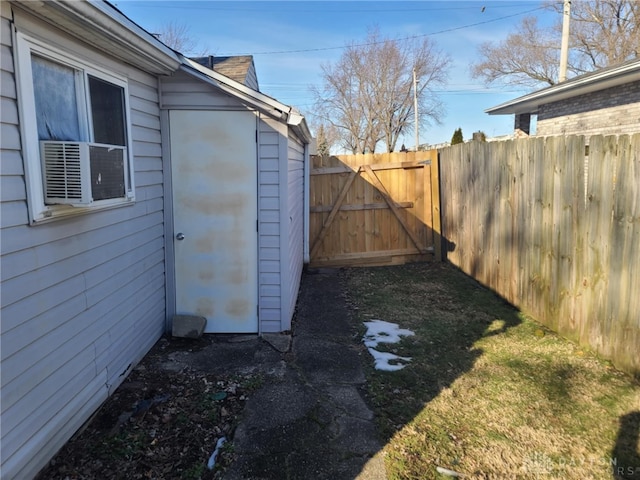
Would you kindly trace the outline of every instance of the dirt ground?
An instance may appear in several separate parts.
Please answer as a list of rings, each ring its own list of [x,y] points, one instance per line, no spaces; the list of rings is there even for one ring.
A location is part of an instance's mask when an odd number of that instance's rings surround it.
[[[156,478],[205,479],[218,479],[233,459],[233,449],[222,447],[214,470],[206,468],[206,461],[212,453],[220,437],[231,437],[248,396],[261,384],[261,375],[255,372],[230,376],[221,374],[207,374],[184,365],[179,365],[172,371],[163,363],[175,353],[187,352],[194,353],[207,347],[217,340],[212,335],[196,340],[163,337],[84,428],[75,435],[40,474],[37,479],[152,479]]]

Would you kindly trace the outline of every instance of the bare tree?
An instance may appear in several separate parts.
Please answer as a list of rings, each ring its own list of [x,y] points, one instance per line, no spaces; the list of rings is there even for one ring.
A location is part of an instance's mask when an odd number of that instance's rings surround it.
[[[572,31],[571,40],[571,46],[575,52],[572,68],[575,73],[581,73],[608,66],[617,64],[640,55],[640,3],[636,0],[601,0],[595,1],[573,2],[571,7],[572,11],[571,26]]]
[[[533,17],[527,17],[521,22],[518,33],[513,33],[507,36],[506,40],[500,43],[486,42],[480,45],[478,52],[482,60],[472,66],[472,73],[474,77],[482,77],[488,84],[500,80],[508,84],[533,86],[543,83],[550,85],[556,84],[558,74],[560,41],[550,32],[540,28],[537,23],[537,19]]]
[[[175,50],[186,55],[203,55],[206,50],[199,46],[199,42],[193,37],[187,24],[176,21],[170,21],[160,26],[154,34],[161,41],[166,45]]]
[[[571,2],[570,36],[570,49],[568,71],[575,75],[616,64],[638,56],[640,52],[640,3],[635,0],[585,0]],[[560,51],[562,23],[562,2],[549,2],[545,8],[558,13],[558,20],[554,26],[549,28],[540,27],[534,17],[524,17],[516,32],[509,34],[503,42],[484,42],[478,49],[480,60],[472,66],[473,77],[484,79],[488,84],[498,81],[514,85],[540,86],[540,84],[553,85],[558,82],[558,71]]]
[[[445,82],[450,61],[448,56],[440,52],[429,39],[397,40],[383,39],[375,29],[370,31],[367,38],[362,44],[348,46],[336,64],[323,64],[323,87],[312,89],[316,99],[316,111],[339,130],[342,147],[355,153],[375,152],[378,145],[383,142],[389,152],[394,151],[399,138],[406,129],[413,126],[413,69],[415,68],[419,86],[418,90],[420,122],[426,125],[430,120],[438,121],[442,113],[442,105],[433,91],[435,87]]]

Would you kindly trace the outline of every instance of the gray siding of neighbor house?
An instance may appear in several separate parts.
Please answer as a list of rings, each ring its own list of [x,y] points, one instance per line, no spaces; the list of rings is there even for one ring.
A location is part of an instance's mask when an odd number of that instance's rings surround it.
[[[640,81],[637,81],[599,91],[544,105],[539,108],[536,131],[536,135],[543,136],[547,135],[576,134],[586,135],[597,134],[619,134],[634,133],[640,131]]]
[[[286,194],[288,183],[287,156],[288,128],[281,122],[257,113],[259,118],[258,127],[258,232],[258,264],[259,332],[278,332],[290,328],[292,286],[289,280],[289,241],[288,230],[283,234],[283,227],[289,229],[290,205]],[[177,72],[173,75],[162,79],[162,109],[247,110],[246,106],[237,99],[223,92],[209,84],[183,72]],[[298,268],[302,269],[302,256]],[[297,283],[294,289],[297,295]]]
[[[304,230],[304,166],[305,156],[304,145],[294,136],[290,133],[288,144],[288,190],[289,212],[289,261],[290,281],[289,300],[290,316],[294,313],[302,273],[304,244],[303,234]]]
[[[165,326],[165,305],[163,233],[163,182],[157,78],[103,56],[98,51],[60,34],[48,25],[35,21],[39,34],[128,77],[136,192],[135,205],[91,212],[34,226],[29,225],[14,70],[9,4],[2,2],[1,35],[1,192],[1,333],[2,475],[4,479],[33,477],[114,390],[163,333]]]
[[[245,80],[245,85],[253,89],[254,90],[259,91],[259,87],[258,82],[257,75],[253,61],[247,73],[247,76]]]

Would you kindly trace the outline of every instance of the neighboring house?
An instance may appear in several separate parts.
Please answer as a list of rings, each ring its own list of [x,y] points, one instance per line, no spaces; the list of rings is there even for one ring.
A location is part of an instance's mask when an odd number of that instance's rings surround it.
[[[55,1],[0,2],[1,94],[0,234],[1,364],[0,469],[3,479],[32,478],[118,386],[164,332],[168,331],[179,300],[181,278],[176,275],[187,248],[210,264],[221,237],[201,235],[185,228],[185,242],[174,241],[174,226],[194,215],[174,208],[178,198],[219,222],[218,232],[237,234],[235,243],[253,251],[259,274],[254,284],[259,312],[254,314],[252,332],[278,331],[289,328],[304,254],[304,179],[309,133],[303,118],[290,108],[210,70],[195,65],[157,40],[106,2]],[[219,165],[205,164],[201,177],[225,171],[228,184],[244,179],[246,191],[226,192],[226,185],[217,185],[221,204],[197,197],[199,185],[180,185],[173,193],[171,168],[176,168],[178,183],[191,164],[181,154],[219,148],[209,140],[217,130],[205,131],[206,142],[199,146],[172,117],[197,123],[199,114],[233,125],[258,125],[258,143],[255,128],[226,128],[216,132],[235,136],[225,152],[245,162],[240,169],[218,156],[207,157]],[[202,91],[174,91],[185,101],[182,107],[171,102],[171,92],[159,92],[188,78]],[[221,99],[222,111],[210,113],[191,102],[198,97]],[[255,201],[256,216],[243,218],[242,198],[247,191]],[[244,282],[246,272],[231,263],[226,277],[232,282]],[[221,272],[198,270],[203,277],[196,287],[218,287],[208,280]],[[244,303],[233,303],[225,308],[234,314],[249,308]],[[247,152],[256,152],[252,173]],[[183,312],[207,314],[205,301],[199,311]],[[187,241],[197,237],[201,240],[195,247]],[[260,235],[254,230],[259,218]],[[207,229],[207,216],[200,218]]]
[[[531,115],[537,115],[536,136],[579,134],[583,135],[600,134],[622,134],[640,131],[640,59],[635,59],[622,64],[581,75],[561,83],[539,90],[486,110],[489,115],[516,114],[514,127],[516,136],[530,135]]]
[[[215,71],[229,78],[250,88],[255,91],[259,91],[259,87],[253,57],[248,54],[243,56],[223,56],[219,57],[211,56],[192,58],[192,60],[207,68]]]

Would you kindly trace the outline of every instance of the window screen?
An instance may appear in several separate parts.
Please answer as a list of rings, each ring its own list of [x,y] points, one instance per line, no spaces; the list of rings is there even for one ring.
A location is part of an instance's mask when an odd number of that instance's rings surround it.
[[[93,141],[99,143],[126,146],[125,121],[124,89],[120,87],[91,76],[89,76],[89,87],[94,136]]]
[[[92,195],[94,201],[121,197],[125,196],[124,169],[124,149],[114,147],[90,146],[90,152]]]

